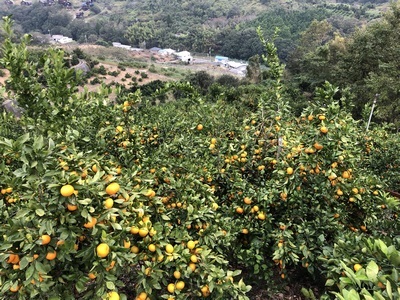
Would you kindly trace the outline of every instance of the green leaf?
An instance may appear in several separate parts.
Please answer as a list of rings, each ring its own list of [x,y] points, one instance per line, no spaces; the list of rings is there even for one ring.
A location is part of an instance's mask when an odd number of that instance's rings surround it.
[[[116,223],[111,223],[112,227],[116,230],[122,230],[122,226],[120,224]]]
[[[399,267],[400,265],[400,255],[398,251],[393,251],[395,252],[392,252],[389,259],[392,264],[396,267]]]
[[[377,280],[377,275],[379,271],[379,267],[378,266],[375,262],[376,261],[370,261],[367,266],[366,269],[366,274],[369,279],[374,282],[378,281]]]
[[[171,220],[170,217],[166,216],[168,215],[162,214],[161,217],[164,221],[168,221]]]
[[[115,284],[113,282],[109,281],[107,281],[106,284],[107,289],[112,290],[116,289],[115,288]]]
[[[33,145],[33,149],[36,151],[37,151],[43,148],[44,145],[43,136],[38,136],[40,137],[35,138]]]
[[[374,291],[374,295],[372,296],[374,296],[374,300],[386,300],[382,295],[380,291]]]
[[[87,205],[92,203],[92,199],[87,198],[85,199],[76,201],[79,203],[83,205]]]
[[[38,216],[44,216],[45,215],[45,211],[42,209],[36,209],[35,212]]]
[[[16,217],[17,218],[22,218],[24,217],[32,211],[28,209],[22,209],[22,208],[17,212]]]
[[[19,137],[16,141],[17,144],[20,145],[24,144],[28,139],[29,141],[30,135],[31,134],[27,133]]]
[[[328,279],[325,284],[325,286],[328,286],[329,287],[334,285],[335,283],[336,282],[332,279]]]
[[[360,297],[356,290],[352,289],[347,293],[349,294],[345,295],[346,300],[360,300]]]
[[[25,268],[32,260],[32,258],[27,258],[29,257],[25,256],[21,259],[20,264],[20,268],[21,270]]]
[[[35,268],[38,272],[42,274],[46,274],[47,272],[44,265],[40,262],[36,261],[35,264]]]
[[[387,280],[386,283],[386,291],[388,295],[390,300],[393,300],[393,297],[391,284],[389,280]]]
[[[25,272],[25,276],[28,281],[33,275],[35,271],[35,269],[33,265],[31,265]]]

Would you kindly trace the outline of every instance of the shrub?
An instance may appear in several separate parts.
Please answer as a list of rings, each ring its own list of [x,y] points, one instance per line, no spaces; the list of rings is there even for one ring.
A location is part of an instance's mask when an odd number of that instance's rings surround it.
[[[116,71],[118,70],[114,71],[110,71],[109,70],[108,75],[115,77],[117,77],[120,73],[120,71]]]
[[[94,85],[99,84],[101,84],[101,82],[99,78],[97,77],[96,77],[90,81],[90,84]]]

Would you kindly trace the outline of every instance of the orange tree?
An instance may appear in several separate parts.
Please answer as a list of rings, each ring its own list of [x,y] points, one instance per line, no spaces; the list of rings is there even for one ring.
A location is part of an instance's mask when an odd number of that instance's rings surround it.
[[[183,83],[172,84],[168,89],[176,89],[183,99],[160,106],[149,105],[139,92],[120,96],[117,105],[106,105],[107,92],[76,94],[72,92],[65,100],[72,109],[62,108],[66,113],[51,118],[23,118],[14,125],[28,133],[15,138],[8,134],[0,139],[1,161],[1,247],[1,295],[8,298],[155,299],[194,299],[204,297],[215,299],[246,299],[249,288],[239,276],[253,274],[268,280],[276,273],[285,278],[304,267],[312,274],[329,274],[333,266],[320,261],[347,231],[356,234],[378,234],[383,222],[390,227],[397,203],[380,190],[378,179],[361,165],[365,151],[363,135],[356,122],[332,100],[336,90],[329,84],[318,90],[316,104],[308,107],[299,119],[291,115],[281,80],[283,68],[277,59],[273,44],[262,40],[267,51],[269,77],[257,98],[258,108],[253,113],[237,103],[228,104],[221,100],[212,104],[201,98],[191,86]],[[62,55],[53,55],[46,67],[63,68],[59,61]],[[70,85],[69,76],[62,77],[53,84]],[[3,62],[13,59],[13,45],[7,42],[10,52]],[[1,126],[10,130],[9,117]],[[319,105],[319,100],[330,105]],[[240,275],[240,269],[247,271]]]
[[[127,115],[130,103],[115,107],[102,105],[105,94],[76,94],[69,91],[60,109],[67,114],[56,114],[50,118],[35,113],[35,120],[29,118],[29,113],[10,126],[22,128],[27,133],[16,138],[8,136],[0,138],[1,158],[1,192],[0,201],[2,218],[1,231],[1,297],[26,299],[41,298],[122,299],[127,297],[141,299],[187,299],[203,297],[248,299],[244,295],[250,288],[237,278],[240,271],[231,271],[226,258],[213,248],[218,237],[214,232],[217,225],[212,224],[216,210],[210,189],[190,173],[174,173],[165,168],[165,183],[171,182],[171,187],[158,188],[160,184],[153,170],[146,172],[142,164],[150,159],[146,156],[157,144],[157,127],[150,122],[143,124],[135,122],[134,115]],[[17,63],[21,70],[33,70],[33,63],[13,58],[21,53],[7,40],[3,62],[7,67],[10,61]],[[50,55],[43,71],[64,74],[69,73],[60,62],[62,55]],[[166,198],[173,197],[174,191],[182,200],[174,206],[185,209],[186,219],[175,219],[175,212],[165,208]],[[10,78],[25,90],[35,83],[34,74],[29,72],[29,81],[22,81],[17,73]],[[71,84],[67,77],[60,77],[58,81],[50,76],[50,80],[62,88]],[[30,100],[15,85],[12,94],[19,100]],[[56,101],[57,95],[48,92],[46,101]],[[30,93],[36,98],[35,91],[40,89],[38,84]],[[132,101],[136,101],[139,95],[134,95]],[[124,283],[132,283],[122,289]]]

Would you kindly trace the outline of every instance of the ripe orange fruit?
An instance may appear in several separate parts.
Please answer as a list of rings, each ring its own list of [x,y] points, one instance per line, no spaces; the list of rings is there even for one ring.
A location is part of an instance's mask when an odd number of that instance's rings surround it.
[[[191,250],[195,248],[196,243],[193,241],[188,241],[187,246],[187,248]]]
[[[174,248],[171,244],[167,244],[165,247],[166,252],[170,254],[172,254],[174,252]]]
[[[266,217],[265,213],[261,212],[260,212],[257,217],[258,217],[259,220],[265,220],[266,218]]]
[[[114,202],[113,199],[109,198],[107,198],[104,202],[104,204],[105,208],[109,209],[113,207]]]
[[[364,267],[361,266],[363,265],[361,265],[357,263],[357,264],[354,265],[353,268],[356,272]]]
[[[67,184],[67,185],[62,186],[60,190],[61,195],[65,197],[70,197],[73,193],[74,195],[74,187],[71,185]]]
[[[242,231],[243,234],[248,234],[249,232],[247,228],[243,228]]]
[[[193,254],[192,256],[191,254],[190,261],[193,263],[197,263],[198,261],[198,260],[197,256]]]
[[[243,212],[243,208],[239,207],[237,207],[236,210],[237,213],[242,214]]]
[[[185,285],[186,284],[182,281],[178,281],[175,285],[175,288],[180,291],[184,289]]]
[[[196,264],[191,262],[190,264],[189,262],[189,267],[192,271],[193,273],[196,269]]]
[[[98,276],[94,273],[89,273],[88,275],[89,279],[93,280]]]
[[[19,285],[15,286],[11,286],[9,290],[12,292],[17,293],[15,292],[19,292],[17,291],[21,288],[20,287]]]
[[[87,228],[93,228],[97,223],[97,218],[93,217],[92,216],[92,220],[84,224],[84,227]]]
[[[116,194],[119,190],[120,189],[120,185],[116,182],[113,182],[109,184],[106,188],[106,192],[108,195],[112,195]]]
[[[377,284],[379,288],[384,289],[386,288],[385,284],[383,284],[383,283],[379,281]]]
[[[286,172],[288,175],[292,175],[294,171],[293,168],[289,167],[288,167],[286,171]]]
[[[107,268],[106,266],[106,271],[109,271],[114,268],[116,261],[114,260],[113,261],[112,260],[110,264]]]
[[[143,292],[142,292],[138,295],[137,300],[146,300],[147,298],[147,293]]]
[[[320,150],[323,149],[323,145],[322,145],[317,142],[315,143],[313,144],[315,145],[313,145],[316,150]]]
[[[156,250],[156,246],[154,244],[150,244],[148,247],[149,251],[151,252],[155,252]]]
[[[150,189],[148,190],[144,193],[145,196],[151,198],[155,196],[156,194],[154,190]]]
[[[342,177],[346,179],[350,178],[350,172],[349,171],[345,171],[342,173]]]
[[[210,291],[208,285],[206,285],[201,288],[201,292],[203,296],[204,297],[208,297],[210,295]]]
[[[147,298],[147,293],[143,292],[142,292],[138,295],[137,299],[140,300],[146,300]]]
[[[75,211],[79,208],[77,207],[79,206],[68,203],[67,205],[67,209],[72,212],[73,211]]]
[[[173,274],[175,279],[179,279],[181,276],[181,272],[177,270],[176,271],[175,270]]]
[[[171,283],[169,284],[168,284],[167,288],[168,292],[173,293],[174,293],[175,289],[175,284]]]
[[[196,128],[197,128],[197,130],[201,131],[203,129],[203,125],[202,124],[198,124]]]
[[[110,251],[110,247],[105,243],[100,243],[96,248],[96,252],[98,257],[103,258],[104,258],[108,255]]]
[[[107,294],[107,299],[110,300],[120,300],[120,297],[118,293],[114,291],[112,291]]]
[[[7,263],[14,264],[18,264],[20,260],[19,255],[17,254],[10,254],[9,259],[8,257]]]
[[[41,237],[42,243],[42,245],[46,245],[50,243],[51,239],[52,238],[48,235],[42,235]]]
[[[328,132],[328,128],[324,126],[323,125],[320,129],[320,132],[326,134]]]
[[[310,121],[312,121],[314,117],[313,115],[310,115],[306,118]]]
[[[129,249],[131,245],[131,244],[130,240],[124,240],[123,242],[124,248],[125,248]]]
[[[139,232],[139,236],[143,238],[147,236],[149,232],[147,228],[140,228],[138,234]]]
[[[55,259],[57,255],[57,252],[55,251],[53,252],[48,252],[46,256],[46,259],[50,261]]]
[[[130,233],[133,234],[138,234],[139,232],[139,228],[135,226],[133,226],[132,228],[131,226]]]
[[[132,246],[130,249],[131,252],[137,254],[138,254],[140,250],[139,249],[137,246]]]
[[[281,193],[280,194],[280,198],[284,201],[288,200],[287,199],[287,193],[283,192]]]
[[[252,202],[251,198],[247,197],[245,197],[243,201],[245,202],[243,203],[250,205]]]

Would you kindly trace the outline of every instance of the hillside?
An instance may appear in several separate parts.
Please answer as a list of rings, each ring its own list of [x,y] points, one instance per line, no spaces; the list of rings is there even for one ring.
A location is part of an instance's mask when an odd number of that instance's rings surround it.
[[[96,0],[83,10],[81,1],[71,1],[71,6],[66,7],[57,3],[50,6],[43,6],[36,0],[30,6],[20,5],[21,1],[16,0],[13,6],[1,2],[1,13],[5,15],[12,14],[17,26],[18,31],[34,33],[36,43],[45,43],[47,34],[61,34],[72,38],[80,43],[95,43],[101,45],[108,45],[112,42],[119,42],[138,47],[149,48],[153,46],[185,50],[202,53],[220,54],[234,58],[247,59],[255,54],[260,54],[262,49],[254,29],[261,25],[267,35],[271,36],[276,26],[282,29],[278,46],[281,58],[285,59],[296,44],[301,32],[305,30],[312,21],[328,19],[338,31],[348,34],[362,24],[379,17],[381,12],[386,9],[389,1],[380,1],[373,4],[360,1],[299,1],[217,1],[205,0],[201,2],[193,1],[108,1]]]

